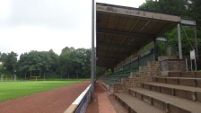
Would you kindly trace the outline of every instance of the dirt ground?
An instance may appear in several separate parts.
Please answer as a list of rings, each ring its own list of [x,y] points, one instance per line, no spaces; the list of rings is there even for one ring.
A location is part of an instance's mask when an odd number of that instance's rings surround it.
[[[71,104],[86,88],[90,83],[91,82],[82,82],[82,83],[70,85],[55,89],[47,91],[40,93],[34,94],[20,98],[0,103],[0,113],[63,113]],[[16,93],[18,92],[14,92],[12,93]],[[95,113],[97,112],[92,112]]]

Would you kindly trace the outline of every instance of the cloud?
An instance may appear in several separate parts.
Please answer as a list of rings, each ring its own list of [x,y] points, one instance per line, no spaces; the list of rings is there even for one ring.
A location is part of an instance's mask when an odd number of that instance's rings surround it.
[[[60,54],[61,50],[65,47],[67,46],[72,47],[70,46],[77,48],[85,47],[86,48],[90,48],[90,32],[87,32],[83,31],[84,27],[83,29],[79,29],[75,31],[57,30],[49,29],[45,27],[41,26],[22,26],[11,29],[9,28],[7,29],[0,29],[0,36],[3,37],[4,37],[0,42],[0,47],[1,49],[4,48],[3,50],[6,51],[14,51],[18,53],[29,52],[30,50],[47,51],[51,49],[52,49],[58,54]],[[10,48],[5,48],[7,47],[9,47]]]
[[[7,53],[13,51],[20,55],[21,53],[28,52],[31,50],[46,51],[53,49],[59,55],[61,51],[66,46],[70,47],[81,48],[91,48],[91,24],[92,16],[91,18],[92,6],[92,0],[0,0],[0,52],[4,52]],[[113,4],[132,6],[138,6],[138,2],[143,0],[97,0],[97,2],[101,2]]]
[[[3,4],[8,7],[2,9],[8,9],[0,14],[6,13],[5,14],[0,21],[0,35],[1,39],[0,44],[0,48],[2,52],[7,52],[14,51],[20,54],[24,52],[28,52],[31,50],[38,50],[40,51],[52,49],[59,54],[62,49],[67,46],[72,46],[76,48],[82,48],[80,47],[90,48],[91,26],[91,5],[90,1],[85,1],[79,0],[75,1],[71,0],[14,0],[10,0],[10,2]]]
[[[11,0],[12,6],[12,12],[9,19],[5,22],[10,24],[10,26],[27,25],[40,25],[50,27],[54,29],[59,29],[64,28],[71,29],[75,29],[87,21],[87,20],[91,13],[90,12],[90,4],[91,6],[90,1],[77,0]]]
[[[3,21],[7,20],[9,17],[11,13],[11,4],[10,0],[0,0],[0,22]]]

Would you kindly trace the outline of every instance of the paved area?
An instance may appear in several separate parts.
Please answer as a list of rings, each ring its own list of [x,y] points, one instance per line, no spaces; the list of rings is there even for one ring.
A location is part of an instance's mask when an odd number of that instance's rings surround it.
[[[115,100],[113,96],[107,92],[106,88],[99,82],[96,82],[95,85],[95,97],[94,101],[91,102],[88,107],[87,112],[88,113],[127,113],[124,107],[121,106],[117,100]]]
[[[98,102],[99,108],[99,113],[116,113],[116,112],[111,103],[109,100],[108,95],[107,93],[101,93],[103,94],[99,94],[98,98],[99,102],[98,100],[99,104]]]
[[[40,93],[34,94],[20,98],[0,103],[0,113],[63,113],[71,104],[86,88],[90,83],[91,82],[82,82],[82,83],[70,85],[55,89],[47,91]],[[18,92],[14,92],[12,93],[16,93]],[[94,113],[96,113],[95,111]]]

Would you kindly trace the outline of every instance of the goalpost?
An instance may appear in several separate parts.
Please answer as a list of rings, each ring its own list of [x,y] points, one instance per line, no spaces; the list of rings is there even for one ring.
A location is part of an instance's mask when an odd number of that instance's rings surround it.
[[[37,82],[38,77],[41,77],[41,70],[30,70],[30,77],[36,78],[35,79]]]

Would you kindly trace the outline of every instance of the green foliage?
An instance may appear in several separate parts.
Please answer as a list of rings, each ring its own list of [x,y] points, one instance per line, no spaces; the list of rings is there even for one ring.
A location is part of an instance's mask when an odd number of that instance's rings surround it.
[[[54,52],[52,49],[50,50],[49,50],[47,54],[49,57],[49,61],[50,65],[49,70],[56,71],[56,70],[58,66],[58,62],[59,56],[55,53]]]
[[[189,51],[195,49],[195,45],[194,30],[192,27],[187,27],[183,26],[181,29],[182,46],[182,53],[185,55],[189,55]],[[159,51],[160,55],[166,55],[166,50],[168,46],[172,46],[174,49],[174,51],[178,51],[179,50],[175,48],[178,48],[178,41],[177,34],[177,30],[176,28],[166,33],[165,32],[165,36],[168,40],[168,42],[167,43],[161,42],[157,42],[157,44],[159,47]],[[199,37],[198,39],[198,45],[199,43],[198,47],[201,48],[200,42],[201,44],[201,40]],[[198,34],[201,36],[199,33]]]
[[[7,55],[6,53],[1,53],[0,58],[0,62],[3,62],[1,63],[5,62]]]
[[[62,52],[59,58],[59,71],[62,76],[62,77],[67,78],[84,78],[89,76],[90,74],[90,59],[89,61],[90,55],[90,51],[89,49],[85,49],[83,48],[77,49],[65,47],[62,51]]]
[[[68,48],[70,47],[66,47],[62,49],[62,53],[60,54],[63,54],[67,52],[71,52],[75,51],[75,48],[72,47]]]
[[[201,23],[201,15],[200,10],[201,12],[201,6],[200,8],[201,4],[201,0],[190,0],[190,3],[188,5],[188,12],[187,13],[190,18],[196,20],[196,21],[198,25],[200,30],[201,25],[200,27]]]
[[[59,74],[53,71],[48,71],[44,74],[46,74],[46,80],[49,78],[61,78]]]
[[[96,73],[97,77],[102,76],[102,74],[104,74],[106,70],[106,68],[102,67],[96,67]]]
[[[183,18],[196,20],[197,26],[197,31],[200,31],[201,29],[201,12],[200,14],[201,6],[201,1],[199,0],[146,0],[146,3],[143,4],[139,7],[147,10],[151,10],[159,12],[173,14],[181,16]],[[189,51],[195,48],[194,43],[195,43],[194,36],[194,32],[192,28],[190,27],[183,27],[183,29],[181,29],[182,33],[181,32],[182,42],[182,50],[183,54],[188,55],[189,55]],[[164,47],[164,43],[160,42],[158,42],[159,49],[160,51],[160,55],[162,55],[166,54],[166,47],[170,45],[175,46],[173,47],[178,47],[177,30],[178,29],[174,29],[169,32],[168,31],[165,35],[168,39],[168,41],[166,45]],[[200,36],[201,38],[201,33],[199,32],[197,32],[198,42],[199,46],[198,44],[199,49],[201,48],[200,41],[201,43]],[[187,33],[187,37],[186,35]],[[177,49],[176,51],[178,51]]]
[[[82,81],[83,80],[75,80],[73,81],[49,81],[33,82],[0,82],[0,102],[21,97],[26,95],[30,95],[31,94],[40,92],[56,88],[63,86],[66,86],[72,84],[78,83]],[[17,92],[18,93],[13,93],[13,92]]]
[[[41,70],[41,75],[38,79],[54,78],[52,77],[59,78],[89,78],[91,73],[90,68],[91,64],[90,63],[90,56],[91,50],[82,48],[76,49],[72,47],[66,47],[62,49],[62,53],[58,56],[52,49],[48,51],[31,51],[27,53],[20,54],[20,58],[17,62],[17,56],[14,52],[8,53],[10,54],[0,53],[0,59],[3,63],[7,70],[11,72],[14,70],[17,70],[17,77],[23,80],[26,79],[31,79],[30,76],[30,70]],[[103,70],[99,69],[98,73],[100,73]]]
[[[182,16],[185,12],[187,10],[186,6],[187,4],[186,0],[156,0],[158,1],[152,0],[146,0],[146,3],[144,3],[138,8],[141,8],[155,11],[160,12],[173,14]]]
[[[16,70],[17,62],[17,53],[12,52],[7,54],[5,53],[1,54],[1,59],[0,57],[2,64],[3,62],[3,67],[6,68],[4,69],[12,73],[13,72]]]
[[[181,32],[182,30],[181,34],[182,40],[182,53],[185,55],[189,55],[189,51],[195,48],[195,44],[194,33],[194,29],[191,27],[182,27]],[[177,33],[177,29],[174,29],[169,32],[165,34],[168,39],[168,45],[173,45],[177,47],[178,47],[178,42]],[[201,40],[199,37],[198,40],[198,45],[201,41]]]
[[[107,72],[109,74],[113,73],[112,69],[108,69]]]
[[[16,56],[14,57],[10,57],[11,55],[14,56],[14,52],[10,54],[4,54],[6,53],[1,54],[1,60],[5,65],[3,66],[8,66],[5,68],[10,70],[17,69],[17,73],[18,77],[23,78],[23,77],[26,79],[30,77],[30,70],[41,70],[42,72],[42,76],[44,79],[46,78],[55,76],[57,78],[83,78],[90,77],[90,51],[91,50],[82,48],[76,49],[72,47],[65,47],[62,51],[61,55],[60,56],[56,54],[55,54],[53,50],[45,51],[31,51],[28,53],[24,53],[20,55],[20,58],[18,62]],[[12,64],[13,68],[8,67],[9,65],[8,64]],[[9,62],[14,61],[15,61],[15,65],[13,62],[12,63],[8,63],[9,60]],[[54,75],[53,76],[47,73],[54,73]],[[10,59],[15,57],[15,60]]]
[[[32,70],[42,70],[45,76],[45,72],[50,71],[56,71],[57,67],[58,59],[60,57],[51,50],[49,51],[40,51],[42,52],[36,51],[30,51],[29,53],[25,53],[20,56],[20,59],[18,63],[18,71],[22,73],[20,74],[29,74],[29,71]]]
[[[3,64],[0,64],[0,75],[2,75],[2,74],[9,77],[9,79],[12,75],[12,73],[4,69],[4,68]]]
[[[182,17],[183,18],[191,19],[196,20],[198,29],[200,29],[201,27],[201,12],[200,14],[201,6],[201,1],[199,0],[146,0],[146,3],[143,3],[139,8],[145,9],[147,10],[151,10],[164,13],[168,13],[178,15]]]

